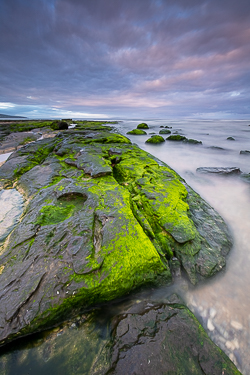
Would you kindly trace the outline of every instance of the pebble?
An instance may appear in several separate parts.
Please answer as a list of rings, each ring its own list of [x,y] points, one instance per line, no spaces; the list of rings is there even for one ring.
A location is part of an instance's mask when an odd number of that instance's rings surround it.
[[[210,308],[210,316],[212,319],[216,316],[217,312],[214,308]]]
[[[243,329],[243,325],[240,323],[236,321],[231,321],[230,323],[232,327],[236,329],[237,330],[242,330]]]
[[[236,365],[237,365],[237,362],[235,357],[233,353],[230,353],[229,356],[230,360]]]
[[[233,351],[235,348],[235,346],[233,342],[229,341],[228,340],[225,344],[228,349]]]
[[[213,331],[214,331],[215,328],[210,318],[209,320],[208,318],[207,325],[208,330]]]

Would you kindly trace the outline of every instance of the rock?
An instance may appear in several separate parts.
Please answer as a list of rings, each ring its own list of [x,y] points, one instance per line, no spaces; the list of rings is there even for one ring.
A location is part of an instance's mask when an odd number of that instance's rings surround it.
[[[137,129],[149,129],[149,126],[145,123],[140,123],[137,127]]]
[[[147,140],[146,141],[145,143],[151,143],[155,144],[165,142],[164,138],[162,136],[156,135],[154,135]]]
[[[142,285],[158,285],[171,282],[170,261],[175,256],[193,284],[216,273],[224,267],[226,256],[232,244],[228,230],[222,218],[168,166],[131,143],[129,139],[119,134],[110,133],[101,125],[87,123],[60,133],[54,139],[46,139],[29,144],[12,154],[0,169],[0,179],[3,186],[20,188],[28,199],[22,219],[9,236],[3,247],[0,258],[1,273],[0,278],[0,344],[57,325],[63,320],[77,314],[80,309],[119,297]]]
[[[165,126],[165,128],[169,129],[173,129],[172,128],[171,126]]]
[[[171,141],[183,141],[188,139],[184,136],[182,136],[178,134],[177,135],[173,135],[169,136],[166,140]]]
[[[239,330],[243,330],[243,325],[239,322],[233,320],[233,321],[230,322],[231,325],[234,329]]]
[[[211,146],[207,147],[207,148],[215,150],[221,150],[225,151],[225,149],[221,147],[217,146]]]
[[[242,150],[241,149],[240,154],[245,155],[250,155],[250,151],[248,150]]]
[[[173,135],[169,136],[166,140],[173,141],[179,141],[187,143],[196,144],[203,144],[201,143],[203,142],[192,139],[189,139],[184,136],[177,134],[178,135]]]
[[[250,183],[250,173],[246,174],[248,173],[242,173],[240,176],[241,179],[245,182]]]
[[[223,175],[238,175],[242,173],[240,169],[237,167],[200,167],[196,169],[197,174],[198,173],[207,173]]]
[[[159,134],[171,134],[171,131],[167,129],[163,129],[159,131]]]
[[[211,319],[209,318],[207,322],[207,329],[210,331],[214,331],[215,328],[213,324]]]
[[[112,337],[104,347],[101,354],[92,368],[90,373],[94,375],[100,375],[115,374],[120,375],[135,374],[140,375],[149,374],[180,374],[184,375],[195,374],[240,374],[236,367],[224,353],[210,340],[202,327],[192,313],[183,304],[177,303],[169,303],[157,305],[150,307],[143,302],[134,306],[124,313],[114,318],[111,324],[112,330]]]
[[[185,143],[196,144],[202,144],[202,141],[200,141],[193,139],[188,139],[184,140]]]
[[[144,131],[140,129],[134,129],[134,130],[127,132],[127,134],[136,135],[144,135],[148,134]]]
[[[227,138],[227,140],[235,141],[235,138],[230,136],[230,137]]]

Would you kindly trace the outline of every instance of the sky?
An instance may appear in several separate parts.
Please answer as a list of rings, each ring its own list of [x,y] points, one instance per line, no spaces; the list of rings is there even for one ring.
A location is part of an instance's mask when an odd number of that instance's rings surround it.
[[[250,118],[250,0],[63,0],[0,0],[0,113],[38,118],[137,118],[171,118],[246,119]]]

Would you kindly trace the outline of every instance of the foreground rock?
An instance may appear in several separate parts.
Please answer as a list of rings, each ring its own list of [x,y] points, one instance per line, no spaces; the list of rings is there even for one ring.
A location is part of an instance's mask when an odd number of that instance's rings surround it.
[[[241,174],[241,170],[239,168],[235,167],[201,167],[196,169],[196,172],[201,173],[205,173],[203,174],[209,173],[213,174],[226,175],[237,175]]]
[[[113,337],[103,350],[102,354],[93,367],[91,374],[100,375],[112,374],[123,375],[131,374],[144,375],[158,374],[156,375],[175,374],[187,375],[194,374],[219,375],[223,374],[226,375],[240,374],[233,363],[229,359],[208,337],[205,331],[191,312],[184,305],[179,303],[173,299],[173,302],[152,306],[152,304],[141,303],[132,307],[128,311],[113,319]]]
[[[23,193],[28,201],[21,221],[5,242],[0,259],[0,339],[2,344],[17,337],[35,332],[54,325],[85,307],[121,296],[142,285],[166,283],[171,281],[169,263],[173,257],[177,257],[192,283],[213,275],[225,266],[225,258],[231,246],[230,236],[222,218],[169,167],[131,143],[125,136],[110,133],[102,126],[86,124],[58,134],[55,138],[42,140],[25,146],[11,155],[0,169],[1,186],[11,188],[15,184]]]

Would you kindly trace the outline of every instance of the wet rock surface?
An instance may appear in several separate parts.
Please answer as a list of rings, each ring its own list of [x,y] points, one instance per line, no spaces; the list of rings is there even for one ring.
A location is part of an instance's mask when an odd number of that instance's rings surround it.
[[[1,344],[18,337],[51,327],[85,307],[121,296],[142,285],[166,283],[171,281],[169,263],[173,257],[177,258],[193,284],[214,274],[224,267],[226,255],[231,247],[231,240],[226,226],[221,217],[170,168],[133,144],[123,135],[108,132],[106,127],[95,125],[91,126],[83,125],[58,134],[55,138],[42,140],[25,146],[11,155],[0,170],[1,187],[13,187],[14,183],[28,199],[21,221],[11,234],[2,249],[0,283],[0,324]]]
[[[112,331],[112,338],[103,349],[101,355],[93,367],[91,373],[96,375],[113,374],[121,375],[130,374],[146,375],[157,374],[180,374],[184,375],[195,374],[219,375],[224,374],[240,374],[232,362],[225,355],[208,337],[204,330],[191,312],[174,295],[172,297],[168,303],[157,305],[148,304],[143,302],[133,306],[126,312],[121,315],[116,316],[111,323]]]
[[[209,173],[221,175],[237,175],[241,174],[241,170],[237,167],[199,167],[201,168],[197,168],[196,171],[198,173],[205,173],[203,174]]]

